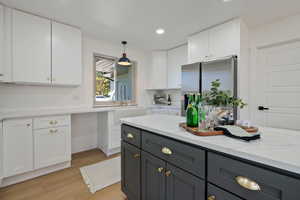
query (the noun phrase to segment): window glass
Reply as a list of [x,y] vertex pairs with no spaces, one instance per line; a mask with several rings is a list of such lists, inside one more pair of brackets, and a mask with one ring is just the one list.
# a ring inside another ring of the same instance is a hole
[[121,66],[117,64],[116,59],[110,57],[94,55],[95,67],[95,104],[102,105],[113,105],[134,104],[135,102],[135,62],[130,66]]

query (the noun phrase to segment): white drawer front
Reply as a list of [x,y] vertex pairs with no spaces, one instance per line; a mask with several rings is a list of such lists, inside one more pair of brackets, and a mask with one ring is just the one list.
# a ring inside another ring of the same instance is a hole
[[71,161],[71,135],[69,127],[61,127],[57,128],[34,130],[34,145],[35,149],[34,158],[35,163],[34,167],[37,169],[53,165],[67,161]]
[[55,127],[65,126],[69,126],[71,124],[70,119],[70,115],[64,115],[62,116],[52,116],[46,117],[34,118],[34,122],[33,120],[34,125],[34,129],[52,128]]

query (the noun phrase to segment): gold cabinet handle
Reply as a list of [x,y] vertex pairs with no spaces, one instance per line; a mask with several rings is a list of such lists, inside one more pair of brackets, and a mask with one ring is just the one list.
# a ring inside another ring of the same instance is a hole
[[53,123],[55,122],[51,120],[49,123],[51,125],[55,124]]
[[165,174],[168,178],[171,174],[171,171],[169,170],[165,172]]
[[31,127],[31,124],[29,123],[25,125],[28,127]]
[[133,157],[135,158],[139,158],[140,156],[140,154],[134,154]]
[[134,137],[132,133],[128,133],[127,136],[128,139],[133,139]]
[[167,148],[168,147],[163,147],[161,151],[163,153],[167,155],[172,155],[172,153],[171,149]]
[[259,185],[259,184],[252,180],[246,177],[241,176],[237,176],[235,179],[238,184],[244,188],[249,190],[256,191],[260,191],[261,189]]
[[48,131],[52,134],[55,133],[59,132],[57,131],[59,130],[55,129],[56,130],[50,129],[50,131]]
[[208,197],[207,200],[216,200],[216,197],[212,195]]
[[163,167],[159,167],[158,170],[159,173],[161,173],[165,170],[164,169]]

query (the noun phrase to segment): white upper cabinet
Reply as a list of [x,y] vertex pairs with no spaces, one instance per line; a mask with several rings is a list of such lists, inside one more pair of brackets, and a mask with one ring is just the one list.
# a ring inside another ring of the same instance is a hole
[[33,170],[33,142],[32,123],[32,119],[19,119],[17,120],[7,120],[3,122],[3,155],[4,177],[7,177],[19,174]]
[[59,85],[80,85],[81,83],[82,77],[81,73],[82,69],[82,57],[81,59],[82,52],[81,43],[82,39],[81,32],[79,29],[73,27],[58,23],[52,21],[52,84]]
[[234,55],[238,54],[240,37],[239,36],[239,24],[237,20],[234,20],[221,25],[215,27],[209,30],[209,48],[210,53],[209,58],[216,58],[225,57],[230,55]]
[[15,10],[14,9],[12,19],[12,39],[13,73],[13,81],[16,82],[26,83],[41,84],[51,84],[51,24],[50,20],[39,17]]
[[167,63],[168,69],[167,71],[168,77],[167,76],[168,81],[168,88],[180,88],[181,86],[181,66],[187,64],[187,59],[188,55],[187,49],[187,45],[185,45],[169,50],[168,53],[168,61],[167,59],[168,65]]
[[211,59],[224,57],[232,55],[238,55],[240,48],[240,20],[236,19],[214,27],[210,29],[204,31],[192,36],[188,40],[188,63],[200,62]]
[[0,6],[0,81],[2,81],[4,76],[4,8],[1,4]]
[[209,31],[204,31],[188,38],[188,61],[189,63],[193,63],[202,61],[209,56]]
[[167,88],[167,51],[155,51],[153,52],[152,53],[152,62],[150,74],[149,79],[150,86],[148,87],[151,89],[158,89]]

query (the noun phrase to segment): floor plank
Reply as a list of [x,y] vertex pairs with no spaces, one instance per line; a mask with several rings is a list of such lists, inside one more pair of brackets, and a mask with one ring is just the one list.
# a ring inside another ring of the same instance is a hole
[[[121,187],[120,183],[115,184],[102,190],[95,193],[96,194],[91,194],[88,189],[84,182],[80,173],[80,167],[92,164],[109,159],[100,151],[101,150],[97,149],[79,153],[72,155],[72,166],[69,168],[33,179],[17,184],[0,189],[0,199],[3,200],[126,200],[123,194],[121,191]],[[109,157],[113,158],[120,155],[119,154]]]

